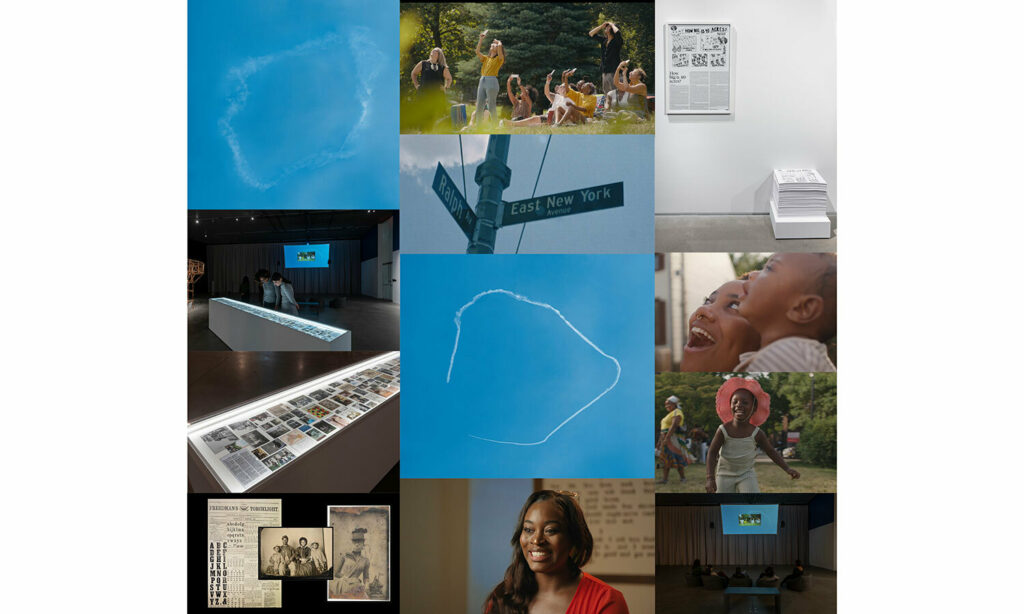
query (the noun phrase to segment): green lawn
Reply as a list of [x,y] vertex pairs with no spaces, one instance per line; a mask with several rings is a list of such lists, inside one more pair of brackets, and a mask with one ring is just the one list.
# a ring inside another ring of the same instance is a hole
[[[761,493],[798,492],[836,492],[836,469],[826,468],[810,465],[799,460],[787,460],[788,464],[801,473],[800,479],[793,480],[771,461],[763,462],[759,459],[755,466]],[[685,468],[687,481],[681,484],[677,471],[672,468],[667,484],[656,484],[656,492],[677,492],[704,493],[705,489],[706,466],[701,464],[692,464]],[[661,480],[663,470],[659,467],[656,471],[655,480]]]
[[[496,122],[492,125],[483,127],[477,126],[458,132],[462,134],[578,134],[654,134],[654,125],[653,116],[644,121],[618,121],[614,122],[600,121],[579,125],[552,127],[545,125],[530,126],[517,128],[499,127]],[[436,123],[433,131],[412,133],[435,134],[453,134],[458,133],[451,129],[450,119],[445,118],[442,122]],[[498,106],[499,119],[509,120],[509,108],[502,106]],[[475,106],[467,103],[467,118],[473,113]]]

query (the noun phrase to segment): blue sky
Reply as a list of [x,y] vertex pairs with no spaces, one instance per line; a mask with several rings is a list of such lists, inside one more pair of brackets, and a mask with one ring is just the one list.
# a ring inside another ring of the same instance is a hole
[[[552,138],[536,193],[540,196],[620,181],[624,182],[625,206],[528,223],[519,253],[651,253],[653,249],[654,180],[653,175],[654,136],[557,135]],[[467,239],[430,187],[439,161],[463,191],[458,136],[426,135],[401,136],[400,183],[404,253],[465,253]],[[511,140],[508,165],[512,172],[510,185],[502,195],[507,202],[526,199],[531,196],[548,136],[514,135]],[[488,136],[466,135],[462,139],[468,202],[475,208],[479,189],[474,180],[475,168],[483,161]],[[499,230],[495,254],[514,254],[523,225],[513,225]]]
[[398,157],[398,89],[392,68],[398,64],[398,2],[246,0],[190,0],[188,8],[188,127],[189,209],[349,209],[398,208],[394,171]]
[[[652,402],[653,276],[651,255],[520,255],[516,256],[403,255],[403,377],[401,429],[402,478],[512,477],[641,478],[649,475],[651,439],[648,415]],[[487,294],[462,311],[458,347],[452,359],[456,333],[455,314],[479,293],[500,288],[553,307],[596,347],[591,346],[553,311],[500,293]],[[527,446],[490,442],[482,439],[530,443],[548,438],[544,444]],[[560,427],[575,412],[600,395],[598,400]]]

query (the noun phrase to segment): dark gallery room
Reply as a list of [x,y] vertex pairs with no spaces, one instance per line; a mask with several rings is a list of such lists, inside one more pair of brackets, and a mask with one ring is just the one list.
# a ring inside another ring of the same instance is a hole
[[188,350],[193,351],[238,351],[399,350],[400,283],[398,211],[391,210],[188,211]]
[[790,614],[819,614],[836,611],[837,587],[835,493],[785,494],[657,494],[656,499],[656,611],[660,614],[679,613],[739,613],[786,612]]

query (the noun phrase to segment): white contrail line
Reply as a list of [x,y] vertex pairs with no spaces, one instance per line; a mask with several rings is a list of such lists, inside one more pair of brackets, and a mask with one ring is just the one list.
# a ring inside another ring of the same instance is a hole
[[[246,184],[261,191],[271,188],[296,172],[307,168],[316,169],[353,156],[357,153],[358,141],[370,126],[372,94],[372,85],[385,58],[370,38],[368,29],[357,25],[346,38],[332,33],[320,38],[307,41],[290,49],[249,59],[228,71],[228,78],[235,82],[234,91],[228,98],[228,106],[224,114],[218,121],[218,127],[231,152],[237,175]],[[351,128],[340,146],[334,149],[326,148],[288,164],[273,177],[266,180],[260,178],[247,159],[232,123],[235,117],[245,109],[249,96],[248,78],[280,59],[306,56],[311,53],[326,51],[346,42],[355,56],[355,64],[360,67],[358,74],[358,87],[354,88],[359,98],[361,113],[355,125]]]
[[473,438],[494,443],[522,446],[533,446],[542,444],[548,441],[550,437],[565,425],[608,393],[618,384],[621,374],[621,366],[618,360],[605,352],[595,344],[581,332],[557,309],[549,304],[537,301],[505,289],[491,289],[478,294],[470,301],[457,310],[454,320],[457,329],[446,382],[449,384],[461,334],[461,318],[464,311],[485,296],[493,294],[500,294],[508,296],[516,300],[547,309],[553,312],[576,334],[599,353],[614,362],[617,370],[615,378],[610,386],[563,421],[551,431],[541,440],[534,442],[524,442],[504,441],[469,435]]

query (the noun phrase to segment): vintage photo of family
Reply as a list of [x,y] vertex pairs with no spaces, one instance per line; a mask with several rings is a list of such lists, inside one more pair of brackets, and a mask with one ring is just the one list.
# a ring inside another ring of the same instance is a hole
[[259,580],[282,579],[323,580],[332,578],[333,536],[331,528],[322,528],[260,527],[258,539],[259,547]]

